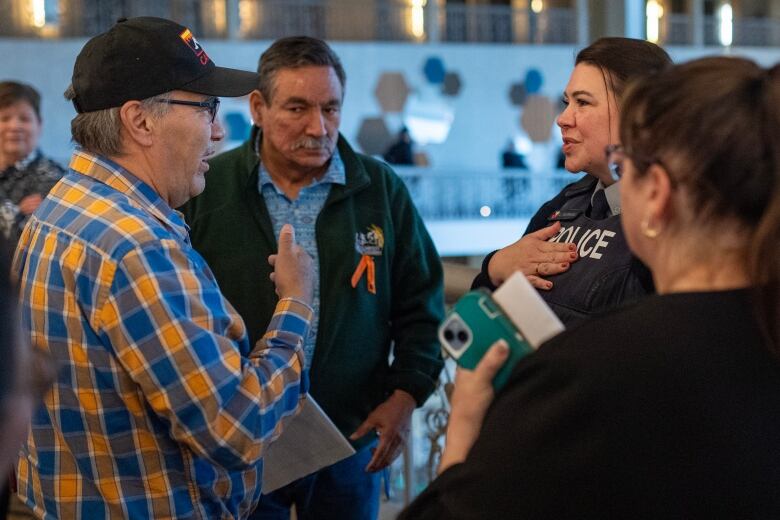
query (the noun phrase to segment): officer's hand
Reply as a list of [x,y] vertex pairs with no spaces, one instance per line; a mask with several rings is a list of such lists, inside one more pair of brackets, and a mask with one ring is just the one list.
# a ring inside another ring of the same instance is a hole
[[558,221],[554,224],[524,236],[514,243],[496,252],[491,259],[488,266],[488,273],[492,283],[497,286],[503,282],[516,271],[522,271],[535,288],[545,290],[552,288],[552,282],[541,277],[562,273],[569,269],[571,263],[578,259],[575,243],[560,243],[547,241],[560,231],[561,226]]
[[279,298],[295,298],[311,304],[313,296],[312,267],[312,259],[295,241],[295,234],[293,226],[289,224],[285,224],[280,231],[278,253],[269,256],[268,260],[274,271],[269,275],[276,287],[276,292]]

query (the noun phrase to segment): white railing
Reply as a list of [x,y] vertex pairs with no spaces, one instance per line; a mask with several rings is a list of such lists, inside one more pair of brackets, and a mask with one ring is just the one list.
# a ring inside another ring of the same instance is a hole
[[487,171],[472,171],[462,172],[447,170],[435,170],[422,168],[396,167],[397,171],[407,185],[417,208],[425,221],[470,220],[485,218],[530,218],[542,204],[560,191],[562,187],[580,178],[561,169],[536,174],[524,169],[510,169]]

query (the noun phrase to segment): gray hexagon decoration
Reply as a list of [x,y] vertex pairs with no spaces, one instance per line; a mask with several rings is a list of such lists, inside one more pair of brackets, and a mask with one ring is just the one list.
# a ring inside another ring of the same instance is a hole
[[556,116],[555,104],[546,96],[538,95],[531,95],[527,98],[520,121],[522,127],[528,135],[532,142],[541,143],[549,141],[553,124]]
[[382,155],[387,149],[393,141],[393,137],[390,133],[382,117],[370,117],[363,120],[358,131],[357,141],[363,152],[369,155]]
[[522,82],[520,83],[513,83],[510,87],[509,96],[511,104],[515,106],[522,106],[525,102],[527,98],[528,94],[526,90],[525,86]]
[[459,74],[456,72],[447,72],[444,78],[442,88],[442,94],[453,97],[458,95],[462,87],[462,83]]
[[442,59],[438,57],[429,57],[424,64],[423,71],[426,78],[431,84],[442,84],[444,81],[446,73],[445,67]]
[[374,93],[384,113],[397,112],[402,112],[408,96],[411,91],[402,73],[396,72],[388,72],[382,74],[379,79]]

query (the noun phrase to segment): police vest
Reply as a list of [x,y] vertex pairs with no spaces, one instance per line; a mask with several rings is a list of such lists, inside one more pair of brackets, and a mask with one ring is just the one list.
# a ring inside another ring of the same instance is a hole
[[566,272],[547,278],[554,284],[550,291],[540,291],[541,295],[563,322],[568,326],[589,316],[638,298],[652,291],[652,280],[646,267],[634,257],[628,247],[621,225],[619,215],[599,220],[593,220],[586,215],[595,186],[594,182],[577,182],[565,191],[566,202],[548,218],[548,225],[558,221],[561,225],[561,231],[549,241],[556,242],[571,242],[576,244],[579,257]]

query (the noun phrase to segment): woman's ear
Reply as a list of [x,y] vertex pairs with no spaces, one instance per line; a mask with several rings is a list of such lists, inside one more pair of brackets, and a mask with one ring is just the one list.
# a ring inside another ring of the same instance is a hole
[[125,103],[120,108],[119,116],[122,128],[126,135],[141,146],[147,147],[153,145],[153,138],[152,131],[154,124],[148,112],[143,110],[140,101],[133,100]]
[[672,201],[672,183],[669,175],[665,167],[657,163],[650,165],[643,180],[649,215],[656,221],[665,224],[672,215],[673,208]]

